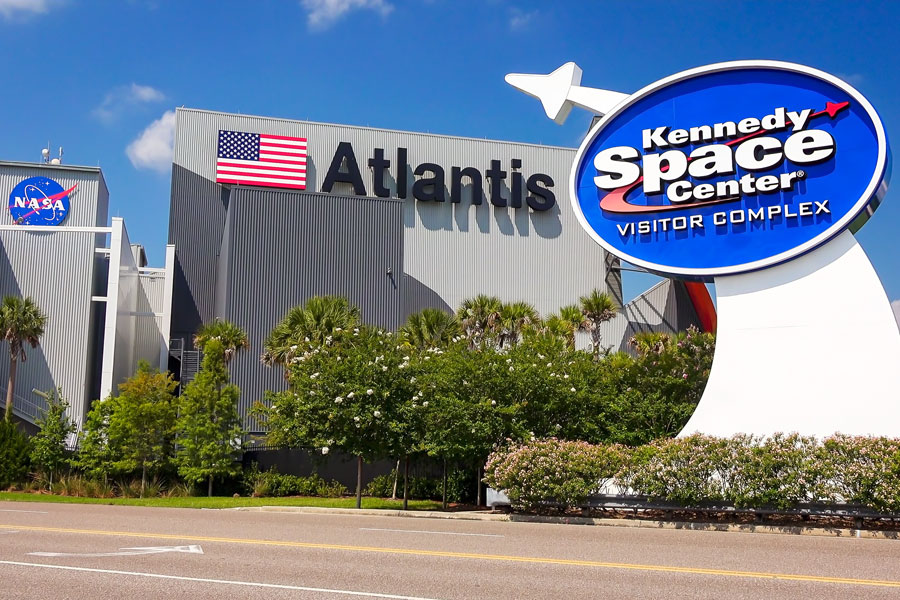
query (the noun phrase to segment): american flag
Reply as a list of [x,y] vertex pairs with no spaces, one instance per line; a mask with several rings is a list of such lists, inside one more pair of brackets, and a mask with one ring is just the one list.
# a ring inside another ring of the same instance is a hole
[[216,165],[216,182],[272,187],[306,189],[306,173],[307,139],[294,137],[220,130],[218,137],[218,149]]

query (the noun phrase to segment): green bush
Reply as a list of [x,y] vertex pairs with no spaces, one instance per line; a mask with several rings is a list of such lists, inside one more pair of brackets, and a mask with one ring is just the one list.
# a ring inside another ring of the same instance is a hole
[[623,466],[625,454],[622,447],[615,445],[605,446],[589,444],[585,442],[564,441],[551,438],[513,446],[506,450],[492,454],[485,468],[485,481],[493,488],[506,490],[512,504],[515,508],[533,508],[547,502],[576,506],[585,502],[590,495],[596,493],[606,480],[611,479]]
[[711,503],[727,504],[739,507],[790,509],[804,503],[848,503],[886,512],[900,512],[900,439],[836,435],[822,441],[794,434],[776,434],[767,438],[742,435],[726,438],[696,435],[678,439],[661,440],[632,449],[549,439],[509,447],[491,454],[485,470],[485,481],[494,488],[505,490],[514,508],[534,509],[550,501],[578,507],[599,489],[611,487],[625,493],[686,506],[701,506]]
[[[460,469],[448,469],[448,475],[447,492],[448,502],[474,502],[474,475]],[[443,481],[442,477],[410,476],[408,482],[408,499],[417,500],[442,500]],[[368,483],[364,490],[364,495],[382,498],[390,498],[393,492],[394,474],[392,472],[387,474],[376,477]],[[403,498],[403,478],[401,474],[397,484],[397,498]]]
[[0,489],[5,489],[12,485],[24,482],[27,478],[30,466],[30,459],[31,445],[29,439],[18,428],[14,423],[7,421],[0,421]]
[[315,474],[307,477],[279,473],[273,468],[267,471],[261,472],[255,465],[245,472],[245,485],[247,492],[256,497],[314,496],[323,497],[337,497],[347,494],[347,488],[335,480],[327,481]]

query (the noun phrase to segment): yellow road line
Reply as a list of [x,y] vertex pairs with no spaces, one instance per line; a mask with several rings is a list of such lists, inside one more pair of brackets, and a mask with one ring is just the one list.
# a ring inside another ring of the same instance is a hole
[[900,581],[863,579],[796,574],[760,572],[644,564],[638,564],[540,557],[519,556],[441,551],[289,541],[218,537],[176,534],[97,530],[0,524],[0,530],[7,529],[25,531],[174,540],[284,547],[420,556],[559,565],[643,571],[707,575],[791,581],[814,583],[827,583],[859,586],[900,587]]

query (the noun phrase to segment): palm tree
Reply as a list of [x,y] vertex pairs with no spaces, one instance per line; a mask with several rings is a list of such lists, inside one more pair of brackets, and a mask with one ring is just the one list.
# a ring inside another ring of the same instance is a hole
[[286,364],[300,346],[322,345],[344,332],[357,327],[360,323],[360,309],[343,297],[337,296],[317,296],[308,299],[304,305],[293,307],[273,329],[264,343],[264,351],[260,359],[265,365]]
[[584,318],[580,308],[575,305],[568,305],[560,308],[560,312],[549,315],[543,322],[542,331],[547,334],[558,338],[564,341],[566,346],[570,350],[575,350],[575,333],[581,329]]
[[408,318],[406,324],[400,328],[400,333],[409,344],[419,349],[446,346],[457,336],[462,335],[462,329],[456,316],[435,308],[425,308],[421,312],[411,314]]
[[31,298],[23,298],[15,296],[5,296],[0,305],[0,336],[9,343],[10,361],[6,400],[5,417],[6,421],[10,421],[12,416],[13,400],[17,366],[19,360],[26,362],[25,344],[29,343],[33,349],[38,345],[39,339],[44,333],[47,317]]
[[601,348],[600,346],[601,336],[600,326],[614,317],[617,309],[617,305],[610,295],[595,289],[587,295],[580,297],[579,302],[583,319],[578,330],[590,332],[592,343],[592,350],[595,357],[599,356]]
[[250,344],[246,332],[238,326],[230,321],[216,319],[210,323],[202,324],[194,335],[194,348],[201,349],[205,348],[207,342],[213,339],[217,339],[223,345],[225,362],[229,362],[236,352],[236,351],[250,348]]
[[470,349],[479,348],[493,332],[503,303],[498,297],[480,294],[472,298],[464,300],[457,311],[457,317],[469,342]]
[[524,330],[540,322],[539,314],[530,303],[521,302],[506,303],[502,304],[497,320],[497,328],[499,332],[499,344],[501,348],[517,344]]
[[669,346],[672,340],[667,333],[650,331],[637,333],[631,338],[629,342],[640,356],[646,356],[650,354],[661,354],[666,347]]

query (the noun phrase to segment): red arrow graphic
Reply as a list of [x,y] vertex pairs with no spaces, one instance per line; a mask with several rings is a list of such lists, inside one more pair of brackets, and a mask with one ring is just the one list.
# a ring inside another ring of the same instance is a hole
[[[636,205],[628,202],[626,196],[639,186],[643,182],[643,177],[639,177],[634,183],[612,190],[600,200],[600,208],[605,211],[617,213],[644,213],[657,212],[711,205],[736,201],[738,197],[718,200],[685,204],[654,205]],[[839,112],[849,106],[849,102],[834,103],[826,101],[826,108],[810,115],[809,119],[827,114],[830,118],[834,118]],[[726,146],[732,146],[767,132],[762,129],[751,134],[725,143]],[[668,170],[668,165],[660,170],[664,172]],[[790,120],[786,120],[786,124],[791,124]],[[692,160],[689,156],[688,163]]]

